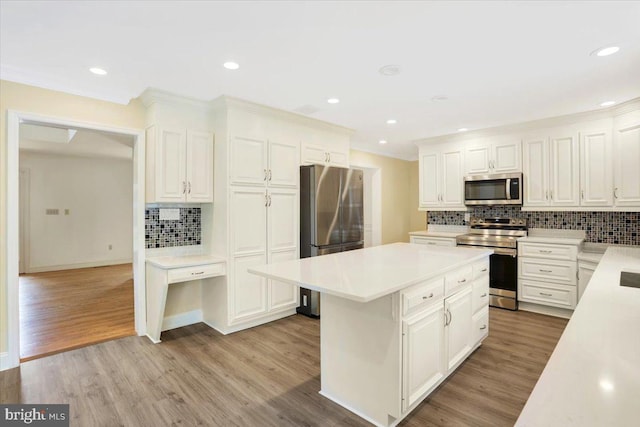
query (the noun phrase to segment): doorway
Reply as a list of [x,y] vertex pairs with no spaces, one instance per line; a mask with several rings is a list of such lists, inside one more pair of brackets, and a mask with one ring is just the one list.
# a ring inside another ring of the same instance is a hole
[[66,129],[108,133],[127,137],[132,141],[133,157],[132,167],[133,171],[132,201],[133,223],[132,255],[135,332],[139,335],[144,335],[146,331],[145,306],[145,274],[144,270],[145,254],[144,218],[145,200],[144,190],[145,164],[145,149],[144,132],[140,130],[69,120],[13,111],[8,111],[7,121],[7,250],[6,267],[7,275],[6,287],[7,307],[8,352],[0,361],[0,369],[7,369],[18,366],[20,362],[20,344],[19,285],[20,253],[19,211],[20,203],[19,190],[20,174],[19,170],[20,126],[25,124]]

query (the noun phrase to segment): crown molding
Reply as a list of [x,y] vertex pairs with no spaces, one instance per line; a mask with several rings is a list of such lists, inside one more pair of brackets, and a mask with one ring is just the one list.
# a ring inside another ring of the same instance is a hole
[[234,109],[266,115],[284,120],[296,122],[302,125],[310,126],[316,128],[321,128],[351,136],[355,131],[352,129],[339,125],[306,116],[272,107],[244,100],[226,95],[222,95],[209,103],[215,109]]
[[525,132],[542,128],[547,128],[578,123],[589,120],[594,120],[611,118],[631,112],[636,111],[640,111],[640,98],[635,98],[620,104],[604,109],[600,109],[541,119],[505,125],[482,129],[461,133],[447,134],[410,141],[418,146],[427,145],[431,145],[443,142],[463,142],[473,138],[494,136],[517,132]]
[[193,107],[208,110],[212,108],[212,107],[210,102],[188,97],[182,96],[158,89],[154,88],[148,88],[139,95],[138,97],[146,108],[148,108],[155,103],[158,103],[170,105],[176,105]]

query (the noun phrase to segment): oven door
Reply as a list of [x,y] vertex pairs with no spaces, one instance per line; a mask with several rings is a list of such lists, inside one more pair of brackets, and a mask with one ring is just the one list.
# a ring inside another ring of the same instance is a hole
[[517,309],[517,249],[494,248],[494,254],[490,256],[490,305],[513,310]]

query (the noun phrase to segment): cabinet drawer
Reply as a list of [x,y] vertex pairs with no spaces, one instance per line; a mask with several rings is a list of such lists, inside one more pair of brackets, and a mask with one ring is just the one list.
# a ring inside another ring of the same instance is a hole
[[447,274],[445,278],[445,297],[451,295],[466,285],[471,284],[473,275],[472,272],[472,267],[468,266],[458,271]]
[[474,313],[483,308],[484,307],[488,306],[489,300],[489,276],[484,276],[474,280],[472,286],[472,309]]
[[518,261],[519,276],[526,279],[531,279],[545,281],[551,281],[575,286],[577,278],[577,262],[573,261],[564,261],[548,260],[520,257]]
[[575,286],[568,286],[525,280],[519,280],[519,300],[553,306],[557,307],[573,309],[577,303],[577,292]]
[[197,266],[180,268],[170,269],[167,274],[169,284],[211,277],[219,276],[225,274],[225,265],[221,263],[215,264],[208,264]]
[[484,260],[477,262],[472,265],[473,277],[474,280],[480,277],[485,275],[488,276],[490,267],[489,258],[484,259]]
[[410,236],[410,243],[419,244],[441,246],[456,246],[456,242],[454,238],[448,238],[428,237],[414,236]]
[[489,327],[489,310],[487,306],[484,309],[473,315],[472,322],[473,345],[477,344],[488,335]]
[[520,256],[541,258],[563,260],[577,260],[577,246],[571,245],[565,245],[553,244],[518,242],[518,255]]
[[437,279],[417,284],[401,292],[402,298],[402,313],[405,317],[418,312],[436,303],[442,303],[444,291],[444,278],[441,277]]

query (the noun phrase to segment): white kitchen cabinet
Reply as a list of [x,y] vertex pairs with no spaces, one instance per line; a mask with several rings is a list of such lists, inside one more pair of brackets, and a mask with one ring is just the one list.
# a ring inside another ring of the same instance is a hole
[[146,132],[146,172],[147,176],[146,185],[146,203],[205,203],[213,201],[213,134],[209,133],[183,129],[177,129],[163,128],[155,125],[148,128]]
[[419,210],[466,210],[463,197],[463,168],[464,162],[463,149],[458,145],[445,145],[433,147],[427,146],[419,148]]
[[414,236],[410,236],[410,243],[427,245],[448,246],[453,247],[451,246],[456,246],[456,238],[440,237]]
[[616,118],[614,126],[614,203],[617,206],[633,206],[640,207],[640,112],[633,114],[629,114]]
[[473,310],[472,293],[472,288],[470,284],[452,296],[445,299],[445,323],[446,329],[445,336],[447,359],[447,370],[453,370],[468,354],[471,351],[473,342],[472,323]]
[[301,150],[301,163],[306,164],[321,164],[340,167],[349,167],[349,154],[348,147],[337,144],[324,144],[326,145],[312,144],[303,142]]
[[253,137],[233,136],[230,145],[231,149],[230,172],[232,184],[249,185],[264,185],[295,188],[298,186],[298,144],[294,142],[262,139]]
[[402,322],[403,348],[403,361],[402,365],[403,381],[403,406],[401,410],[405,411],[444,378],[447,372],[444,354],[444,309],[441,302],[422,313]]
[[579,202],[579,146],[575,131],[571,129],[555,129],[544,132],[540,135],[527,137],[523,141],[524,206],[577,206]]
[[584,131],[580,133],[580,184],[581,188],[580,203],[583,206],[613,206],[612,156],[611,128],[602,128],[597,130]]
[[516,139],[512,140],[507,140],[498,141],[488,141],[474,142],[467,144],[465,152],[465,171],[467,175],[475,175],[496,174],[518,172],[522,171],[521,160],[521,141]]

